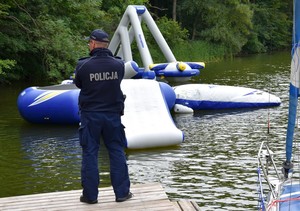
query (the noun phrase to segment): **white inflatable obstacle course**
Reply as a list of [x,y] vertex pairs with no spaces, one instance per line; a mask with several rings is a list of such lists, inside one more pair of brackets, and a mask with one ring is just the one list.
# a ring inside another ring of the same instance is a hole
[[[188,80],[193,76],[199,75],[200,71],[198,71],[206,66],[203,62],[178,62],[153,19],[145,6],[135,5],[129,5],[126,10],[110,42],[109,48],[113,53],[113,54],[122,58],[127,63],[126,70],[131,73],[126,74],[126,78],[152,78],[154,72],[154,76],[167,78],[170,80],[183,81]],[[167,62],[162,64],[155,64],[150,52],[141,25],[144,22],[157,43]],[[141,58],[143,67],[139,68],[135,62],[132,53],[131,44],[135,39]]]

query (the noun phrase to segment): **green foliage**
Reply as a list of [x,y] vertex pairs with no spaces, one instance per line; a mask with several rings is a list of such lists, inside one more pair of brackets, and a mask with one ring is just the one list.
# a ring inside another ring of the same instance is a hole
[[[155,14],[155,19],[158,26],[177,59],[182,60],[213,61],[227,56],[231,57],[238,54],[264,52],[283,49],[290,46],[292,26],[292,1],[272,0],[189,0],[177,1],[177,22],[171,20],[173,16],[172,12],[173,0],[160,1],[156,0],[114,0],[108,1],[94,0],[0,0],[0,49],[0,74],[1,78],[0,83],[21,79],[28,81],[46,81],[56,83],[72,74],[78,58],[85,56],[89,53],[84,39],[94,28],[102,28],[112,36],[117,27],[122,16],[128,5],[146,5],[149,11]],[[143,25],[145,36],[152,55],[155,62],[164,62],[161,51],[145,26]],[[133,52],[135,59],[140,60],[136,45],[133,44]]]
[[78,36],[74,36],[72,31],[63,20],[51,20],[44,16],[41,19],[37,20],[37,23],[40,27],[36,30],[34,34],[37,40],[34,44],[34,48],[36,48],[39,55],[42,55],[43,60],[42,61],[44,65],[43,69],[50,80],[56,82],[68,78],[71,73],[74,69],[77,59],[83,54],[84,50],[80,48],[77,48],[77,46],[82,46],[79,44],[84,42]]
[[254,12],[253,20],[254,28],[249,37],[247,45],[245,45],[244,50],[250,53],[265,52],[274,50],[283,49],[287,47],[291,41],[291,29],[292,25],[291,18],[288,12],[282,12],[287,11],[290,5],[284,1],[278,0],[267,0],[263,1],[259,1],[255,4],[251,6]]
[[16,62],[13,60],[0,60],[0,83],[7,83],[12,79],[17,79],[15,78],[16,76],[12,73],[14,66],[15,68]]
[[190,41],[188,42],[182,43],[181,45],[177,45],[172,49],[174,54],[179,61],[188,61],[207,62],[214,62],[220,60],[225,57],[226,49],[224,46],[218,45],[216,44],[203,41]]
[[[205,0],[201,1],[189,0],[183,2],[181,10],[181,15],[184,14],[183,16],[184,20],[190,20],[194,21],[192,25],[189,25],[191,31],[193,31],[193,39],[198,39],[203,40],[220,45],[226,48],[227,53],[229,56],[237,54],[240,51],[247,41],[247,38],[252,28],[252,24],[251,19],[253,14],[250,8],[249,4],[240,3],[239,0],[230,0],[225,1],[221,0]],[[182,12],[187,10],[187,17],[185,17],[185,13]],[[196,17],[194,20],[192,19],[192,15]]]
[[112,0],[110,1],[105,1],[105,4],[102,5],[101,9],[106,12],[104,19],[100,20],[99,24],[109,32],[110,32],[112,35],[118,26],[119,22],[128,6],[129,5],[147,5],[148,1],[149,0]]
[[[188,32],[186,29],[182,29],[178,23],[172,20],[171,20],[164,16],[165,17],[163,17],[156,21],[156,23],[163,36],[170,47],[172,50],[175,46],[179,45],[183,45],[186,40],[187,40]],[[163,55],[161,50],[154,39],[149,31],[144,27],[145,36],[149,46],[151,47],[150,50],[152,56],[155,63],[163,62],[167,62],[163,59],[164,57],[164,55]]]
[[171,20],[164,16],[165,17],[163,17],[156,21],[156,23],[158,27],[162,33],[166,41],[170,46],[174,46],[183,42],[187,40],[188,36],[188,30],[183,28],[176,22],[172,20]]
[[[176,46],[184,44],[187,40],[188,35],[188,31],[186,29],[182,29],[178,23],[172,20],[171,20],[164,16],[156,21],[156,23],[167,43],[170,47],[171,49]],[[142,27],[145,37],[146,41],[153,59],[154,63],[166,62],[165,58],[161,50],[145,23],[142,23]],[[133,54],[134,58],[133,58],[140,66],[142,63],[136,43],[133,43],[131,47],[132,47]]]
[[12,59],[16,61],[16,67],[14,74],[27,80],[48,80],[55,83],[63,79],[68,78],[74,70],[75,65],[78,58],[87,54],[87,48],[86,43],[83,39],[84,34],[88,35],[92,29],[99,27],[95,20],[100,19],[106,14],[98,8],[101,6],[101,1],[79,1],[63,1],[59,0],[53,1],[36,1],[23,1],[12,1],[0,6],[2,16],[0,16],[0,45],[1,49],[6,49],[6,51],[0,52],[0,59]]

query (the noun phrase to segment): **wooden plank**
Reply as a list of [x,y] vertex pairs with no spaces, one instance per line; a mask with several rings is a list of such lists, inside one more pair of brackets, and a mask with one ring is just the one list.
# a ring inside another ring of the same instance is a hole
[[180,200],[175,202],[180,208],[180,210],[187,211],[200,211],[200,208],[197,203],[193,201],[184,200]]
[[116,211],[129,210],[133,211],[144,210],[151,210],[155,211],[166,210],[174,210],[174,205],[169,200],[161,185],[158,183],[152,183],[148,184],[142,184],[132,185],[131,190],[134,194],[133,198],[125,202],[120,203],[116,203],[114,193],[111,187],[107,188],[99,188],[99,197],[98,204],[91,205],[79,202],[79,198],[81,194],[81,190],[46,193],[28,195],[0,198],[0,210],[14,210],[18,211],[43,210],[74,210],[78,211],[83,210],[107,210]]

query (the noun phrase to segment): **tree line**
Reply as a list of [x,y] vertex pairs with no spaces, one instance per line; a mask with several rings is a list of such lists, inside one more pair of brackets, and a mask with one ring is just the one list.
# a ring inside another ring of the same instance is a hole
[[[289,0],[285,1],[279,0],[170,0],[161,1],[157,0],[29,0],[0,0],[0,84],[21,80],[29,82],[45,81],[55,83],[67,78],[72,74],[78,58],[86,56],[88,48],[83,38],[96,28],[102,28],[112,36],[117,27],[122,16],[128,5],[145,5],[148,9],[174,53],[177,59],[184,60],[184,59],[206,61],[245,54],[261,53],[275,51],[289,48],[291,42],[293,1]],[[161,56],[157,49],[153,48],[151,52],[160,63]],[[146,40],[156,45],[145,27]],[[138,50],[133,46],[133,52]]]

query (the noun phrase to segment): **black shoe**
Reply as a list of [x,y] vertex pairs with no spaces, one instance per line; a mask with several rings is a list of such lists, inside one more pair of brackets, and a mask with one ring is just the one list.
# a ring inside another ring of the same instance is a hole
[[133,195],[130,191],[127,196],[120,198],[116,198],[116,202],[123,202],[133,197]]
[[83,196],[80,196],[80,202],[91,204],[95,204],[99,202],[98,201],[97,199],[92,201],[87,199]]

